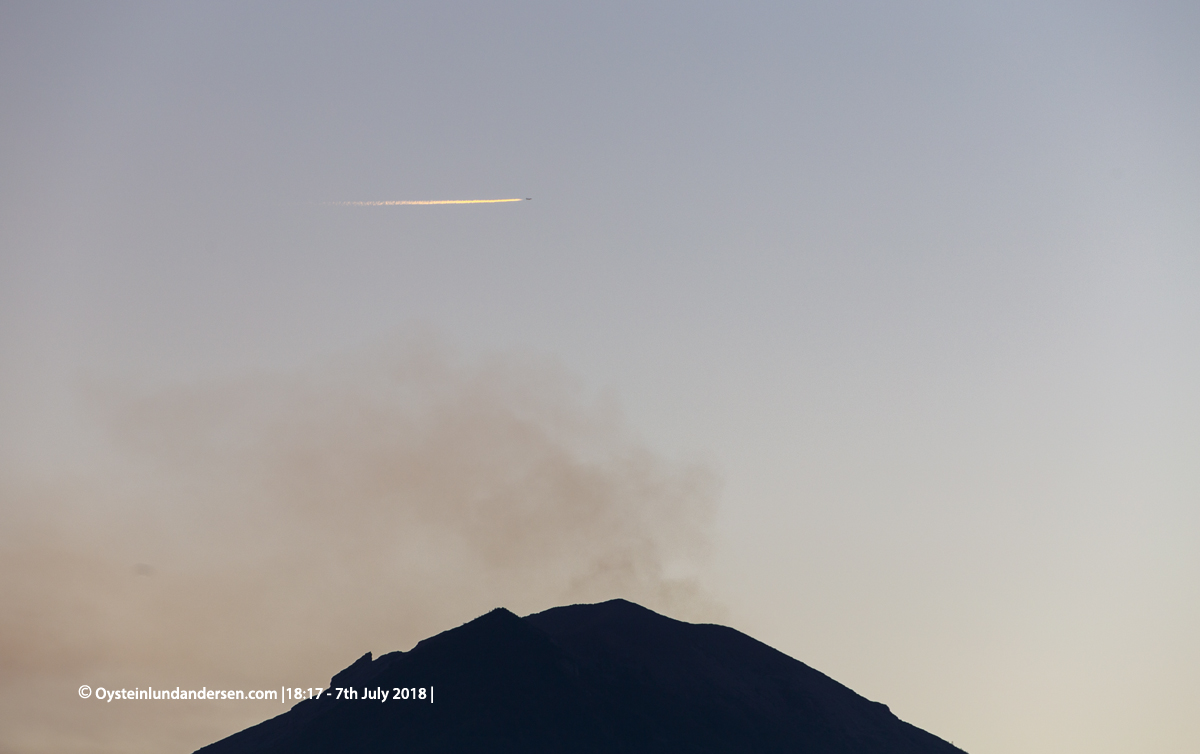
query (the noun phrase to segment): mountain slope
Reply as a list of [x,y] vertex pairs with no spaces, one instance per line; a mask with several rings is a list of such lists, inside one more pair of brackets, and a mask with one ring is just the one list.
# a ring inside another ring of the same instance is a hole
[[[407,653],[395,652],[372,660],[369,653],[336,676],[322,699],[300,702],[288,712],[200,750],[204,754],[300,754],[351,751],[373,754],[397,752],[472,752],[673,754],[677,752],[810,752],[814,754],[953,754],[958,748],[893,716],[886,706],[868,700],[800,662],[728,627],[677,622],[622,599],[604,603],[563,607],[521,618],[502,608],[422,642]],[[366,700],[364,691],[431,688],[432,700]],[[357,691],[358,699],[337,698],[338,687]]]

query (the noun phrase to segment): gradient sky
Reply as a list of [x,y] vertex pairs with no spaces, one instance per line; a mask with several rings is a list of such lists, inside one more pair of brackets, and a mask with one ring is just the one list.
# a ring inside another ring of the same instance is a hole
[[[1191,2],[789,3],[20,4],[0,3],[0,476],[3,656],[0,752],[188,751],[279,711],[274,707],[112,708],[76,698],[77,685],[318,686],[365,651],[399,650],[498,605],[529,613],[567,600],[624,595],[679,618],[721,621],[781,649],[974,754],[1101,754],[1200,751],[1200,154],[1200,7]],[[450,206],[331,206],[331,202],[511,198],[533,202]],[[296,553],[320,552],[334,575]]]

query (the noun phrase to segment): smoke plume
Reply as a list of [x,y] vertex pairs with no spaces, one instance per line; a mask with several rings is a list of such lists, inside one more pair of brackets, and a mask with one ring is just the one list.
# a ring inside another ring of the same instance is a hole
[[0,677],[6,703],[0,715],[0,750],[76,752],[188,751],[287,708],[276,702],[101,702],[77,698],[77,686],[255,688],[318,686],[364,651],[407,649],[418,640],[502,605],[522,614],[561,604],[621,597],[691,620],[720,616],[695,579],[717,483],[705,468],[667,462],[634,441],[611,402],[590,398],[555,365],[515,356],[494,356],[467,364],[426,343],[336,361],[307,371],[144,392],[113,388],[93,391],[90,403],[116,451],[102,473],[35,485],[9,476],[0,491],[10,528],[1,540]]

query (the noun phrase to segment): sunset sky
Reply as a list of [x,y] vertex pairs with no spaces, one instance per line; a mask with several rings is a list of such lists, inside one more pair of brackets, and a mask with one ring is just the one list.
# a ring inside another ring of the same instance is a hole
[[[78,685],[235,688],[319,687],[365,651],[392,652],[502,605],[520,614],[621,595],[676,618],[728,624],[795,657],[973,754],[1186,754],[1200,750],[1200,57],[1200,6],[1193,2],[918,3],[0,3],[0,753],[188,752],[283,710],[268,703],[107,704],[77,697]],[[533,200],[434,206],[394,203],[528,198]]]

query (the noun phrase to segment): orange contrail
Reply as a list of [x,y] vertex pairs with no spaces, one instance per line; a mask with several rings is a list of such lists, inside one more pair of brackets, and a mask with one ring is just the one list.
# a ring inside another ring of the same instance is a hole
[[454,200],[407,200],[385,201],[356,201],[326,202],[325,205],[340,206],[385,206],[408,205],[434,205],[457,204],[496,203],[522,201],[521,197],[500,199]]

